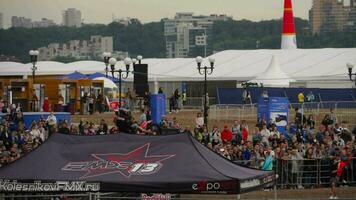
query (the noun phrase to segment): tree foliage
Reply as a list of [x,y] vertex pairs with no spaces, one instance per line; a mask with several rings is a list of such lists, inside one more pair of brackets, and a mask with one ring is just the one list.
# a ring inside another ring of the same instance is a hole
[[[28,62],[28,50],[42,47],[54,42],[59,43],[64,43],[70,40],[89,40],[91,35],[113,36],[114,42],[114,50],[127,51],[133,57],[140,54],[146,57],[155,57],[160,58],[165,57],[164,21],[143,24],[136,20],[132,20],[128,26],[117,23],[112,23],[108,25],[86,25],[80,28],[62,27],[35,28],[31,29],[23,28],[12,28],[5,30],[0,30],[0,54],[12,56],[15,56],[24,62]],[[282,20],[272,20],[256,22],[245,20],[230,20],[215,22],[213,32],[213,51],[220,51],[230,49],[254,49],[258,48],[269,49],[280,49],[281,37]],[[343,32],[332,33],[321,35],[311,35],[308,29],[309,25],[307,20],[296,18],[297,39],[299,48],[326,48],[333,47],[337,48],[346,47],[356,47],[356,42],[355,33]],[[56,58],[55,60],[71,61],[74,58]]]

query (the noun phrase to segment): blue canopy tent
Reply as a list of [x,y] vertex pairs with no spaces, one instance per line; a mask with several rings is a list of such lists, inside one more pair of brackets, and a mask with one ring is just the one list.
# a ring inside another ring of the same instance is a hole
[[[98,72],[95,73],[87,76],[87,78],[92,79],[94,79],[100,77],[104,77],[109,79],[115,83],[118,83],[119,81],[119,79],[117,78],[115,78],[111,76],[106,77],[106,75]],[[124,82],[123,79],[122,82]]]
[[84,74],[81,73],[77,71],[73,71],[75,72],[66,75],[62,77],[62,79],[66,79],[77,80],[84,79],[88,79],[88,77]]

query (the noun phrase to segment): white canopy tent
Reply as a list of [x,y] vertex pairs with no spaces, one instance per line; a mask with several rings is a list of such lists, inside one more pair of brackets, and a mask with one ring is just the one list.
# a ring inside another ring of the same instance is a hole
[[255,82],[256,83],[261,84],[266,87],[289,87],[291,82],[295,82],[296,81],[292,79],[282,71],[278,62],[278,59],[273,54],[270,64],[268,68],[263,72],[255,79],[251,80],[251,82]]
[[[209,76],[209,80],[223,80],[246,81],[255,79],[266,70],[269,66],[271,58],[274,54],[279,61],[280,70],[284,72],[290,78],[297,81],[348,81],[346,63],[356,63],[356,48],[349,48],[333,49],[313,49],[277,50],[228,50],[212,55],[216,60],[214,73]],[[148,75],[149,81],[153,81],[154,76],[159,82],[166,81],[200,81],[204,78],[198,73],[197,66],[194,58],[174,58],[170,59],[162,58],[149,58],[142,60],[142,63],[148,64]],[[64,75],[77,71],[86,74],[91,74],[96,72],[100,72],[104,73],[105,65],[103,62],[93,61],[80,61],[66,64],[57,62],[47,61],[41,61],[37,63],[38,70],[36,72],[37,75]],[[0,62],[0,76],[31,75],[31,63],[25,64],[9,62]],[[116,64],[116,68],[124,68],[125,66],[122,60]],[[209,65],[208,59],[204,59],[202,66]],[[132,74],[130,73],[128,81],[132,80]]]

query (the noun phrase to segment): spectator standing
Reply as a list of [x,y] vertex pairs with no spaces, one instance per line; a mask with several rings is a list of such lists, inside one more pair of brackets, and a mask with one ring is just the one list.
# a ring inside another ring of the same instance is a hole
[[330,118],[333,123],[330,125],[334,125],[338,123],[337,115],[336,114],[334,109],[332,107],[330,110],[330,115],[329,113],[330,117]]
[[59,91],[58,96],[58,103],[57,101],[58,105],[62,106],[64,103],[64,97],[62,95],[61,91]]
[[231,130],[232,132],[233,137],[232,142],[236,144],[240,145],[242,140],[241,132],[241,128],[239,123],[237,122],[239,121],[234,121],[234,123]]
[[307,102],[311,103],[315,101],[315,97],[312,91],[310,91],[307,95],[306,97],[307,101]]
[[49,112],[49,108],[50,108],[49,104],[49,100],[48,97],[45,97],[43,104],[43,107],[42,108],[44,112]]
[[39,100],[36,94],[36,90],[34,89],[32,90],[31,101],[31,110],[34,112],[38,111],[37,108],[38,100]]
[[54,112],[51,112],[49,116],[48,116],[46,121],[48,128],[48,133],[50,137],[56,130],[57,120],[57,119],[55,115],[54,116]]
[[246,88],[245,87],[242,93],[242,98],[243,104],[246,104],[248,93]]
[[163,90],[162,87],[159,87],[158,92],[158,94],[163,94]]
[[300,92],[297,97],[298,97],[298,102],[301,104],[303,104],[305,99],[304,93],[302,92]]
[[89,110],[89,114],[92,115],[94,113],[94,109],[95,95],[92,93],[90,93],[88,97]]
[[81,114],[82,114],[86,115],[88,110],[88,94],[86,91],[81,98],[80,101],[81,99]]
[[174,92],[173,96],[174,100],[174,106],[173,106],[176,113],[178,112],[179,108],[179,103],[180,95],[178,90],[177,88]]
[[102,113],[104,109],[103,106],[104,98],[102,93],[100,91],[97,97],[95,102],[96,104],[96,110],[100,113]]

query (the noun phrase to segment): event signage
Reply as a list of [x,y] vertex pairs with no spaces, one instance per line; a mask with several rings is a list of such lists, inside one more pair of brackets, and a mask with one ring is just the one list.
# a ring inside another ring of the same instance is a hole
[[282,97],[270,97],[268,98],[260,97],[258,105],[258,120],[264,119],[267,123],[271,121],[271,122],[275,123],[277,127],[279,132],[284,133],[285,133],[286,129],[285,129],[288,124],[289,104],[288,98]]
[[162,161],[163,161],[172,157],[176,155],[159,155],[149,156],[147,155],[149,150],[150,144],[148,143],[125,154],[119,153],[95,154],[90,155],[95,159],[93,160],[78,162],[70,162],[65,165],[62,169],[64,171],[81,171],[86,172],[81,178],[95,177],[110,174],[120,174],[129,179],[131,175],[146,175],[153,174],[159,171],[160,168],[163,167]]

